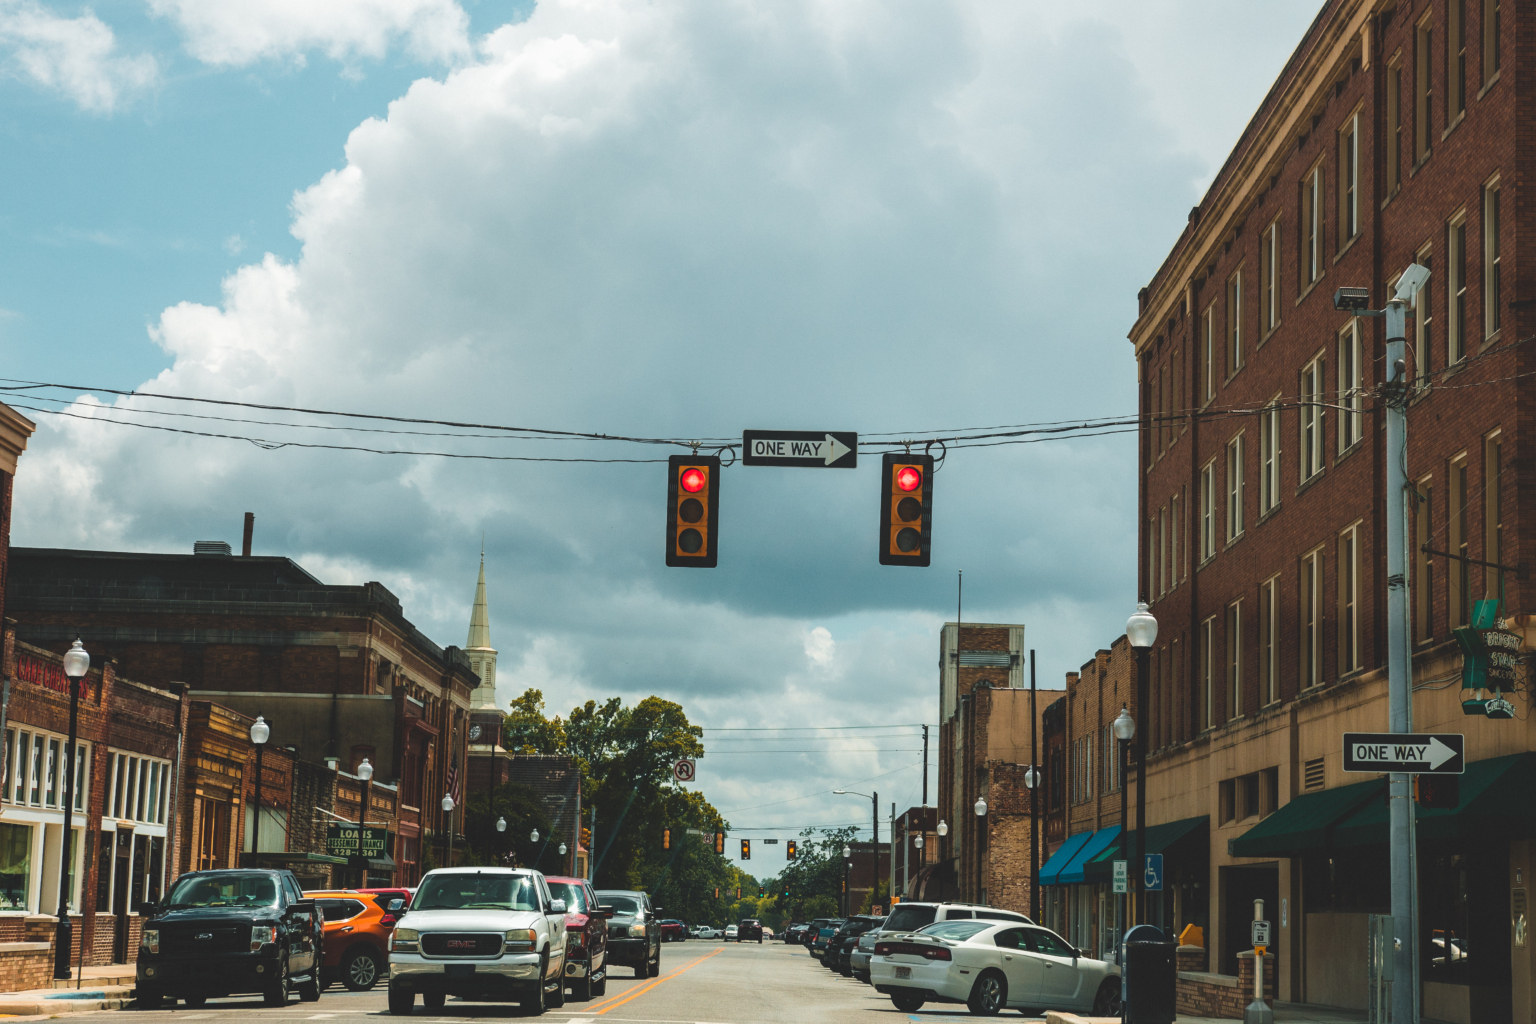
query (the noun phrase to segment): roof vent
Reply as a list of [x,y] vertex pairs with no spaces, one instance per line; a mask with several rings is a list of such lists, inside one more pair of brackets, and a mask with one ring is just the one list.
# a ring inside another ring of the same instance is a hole
[[229,543],[222,541],[195,541],[193,555],[217,555],[228,556],[232,555],[232,549]]

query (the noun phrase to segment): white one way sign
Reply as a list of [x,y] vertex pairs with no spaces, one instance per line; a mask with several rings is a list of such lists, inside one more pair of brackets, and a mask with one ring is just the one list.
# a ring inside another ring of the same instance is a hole
[[1389,772],[1417,774],[1460,774],[1464,772],[1464,736],[1457,734],[1344,733],[1344,767],[1346,771],[1363,772]]
[[857,432],[761,430],[745,430],[743,436],[743,464],[747,466],[766,465],[811,467],[816,468],[855,468],[857,457]]

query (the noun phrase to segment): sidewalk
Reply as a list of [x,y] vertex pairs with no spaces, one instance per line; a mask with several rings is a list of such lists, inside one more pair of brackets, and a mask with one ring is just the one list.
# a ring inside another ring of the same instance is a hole
[[[1276,1002],[1273,1007],[1276,1024],[1363,1024],[1366,1019],[1364,1012],[1317,1005]],[[1047,1024],[1120,1024],[1119,1018],[1101,1018],[1081,1017],[1071,1014],[1051,1012],[1046,1015]],[[1230,1024],[1231,1019],[1188,1016],[1180,1014],[1178,1018],[1179,1024]]]
[[134,964],[84,967],[83,978],[77,969],[70,980],[56,979],[49,988],[0,993],[0,1017],[49,1016],[58,1014],[124,1008],[132,1001],[135,981]]

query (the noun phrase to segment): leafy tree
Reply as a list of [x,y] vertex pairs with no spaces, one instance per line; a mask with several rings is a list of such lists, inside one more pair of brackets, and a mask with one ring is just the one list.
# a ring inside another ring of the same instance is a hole
[[[821,830],[807,828],[800,833],[796,858],[781,871],[774,891],[778,893],[782,910],[794,920],[805,920],[815,916],[828,916],[839,912],[842,906],[844,871],[843,846],[853,841],[859,828],[850,826],[842,828]],[[816,908],[831,908],[812,911],[813,901]]]
[[[542,802],[533,790],[523,785],[509,782],[497,787],[494,802],[487,792],[472,793],[463,806],[455,811],[455,830],[466,837],[468,849],[454,852],[455,865],[489,865],[498,864],[531,867],[549,874],[565,874],[569,872],[570,859],[559,854],[561,842],[574,843],[573,837],[556,834]],[[493,825],[498,818],[504,818],[508,826],[504,832],[498,832]],[[535,830],[541,836],[537,842],[530,837]]]

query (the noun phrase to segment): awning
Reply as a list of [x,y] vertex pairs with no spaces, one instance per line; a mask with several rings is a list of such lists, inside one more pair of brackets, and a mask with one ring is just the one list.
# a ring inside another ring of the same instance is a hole
[[1382,777],[1359,783],[1297,796],[1239,837],[1229,842],[1229,853],[1241,857],[1272,856],[1292,856],[1302,851],[1321,848],[1330,843],[1330,830],[1371,800],[1385,804],[1386,781]]
[[1096,856],[1117,839],[1120,833],[1120,826],[1116,825],[1095,832],[1059,874],[1055,884],[1062,885],[1078,884],[1085,881],[1083,868],[1087,861]]
[[[1177,821],[1148,826],[1144,834],[1144,854],[1162,854],[1198,829],[1203,833],[1208,829],[1209,815],[1202,815]],[[1099,880],[1112,878],[1114,860],[1119,859],[1119,845],[1117,841],[1084,864],[1084,875],[1087,880]],[[1135,854],[1135,839],[1133,834],[1127,837],[1127,850],[1132,858]]]
[[[1419,839],[1517,839],[1536,835],[1536,804],[1531,794],[1536,791],[1536,753],[1524,752],[1467,764],[1459,785],[1459,803],[1456,808],[1429,809],[1416,805],[1416,834]],[[1365,803],[1337,825],[1333,837],[1334,846],[1387,844],[1390,813],[1385,800]]]
[[241,866],[256,866],[262,864],[283,864],[312,863],[330,865],[344,865],[348,863],[347,858],[317,853],[291,852],[272,852],[250,853],[241,853]]
[[1039,880],[1041,885],[1057,885],[1057,876],[1060,872],[1082,848],[1094,833],[1082,832],[1069,837],[1047,861],[1040,869]]

